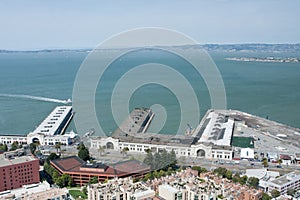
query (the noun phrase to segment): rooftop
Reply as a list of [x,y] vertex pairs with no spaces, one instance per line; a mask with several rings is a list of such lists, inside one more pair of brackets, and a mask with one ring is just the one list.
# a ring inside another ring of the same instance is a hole
[[300,171],[293,171],[293,172],[286,174],[276,179],[275,179],[272,181],[271,182],[278,185],[284,185],[290,182],[290,181],[297,180],[295,179],[300,180]]
[[[60,169],[65,172],[78,172],[99,175],[99,171],[95,171],[94,169],[103,169],[103,170],[102,174],[111,175],[124,175],[128,173],[138,173],[150,169],[150,167],[136,160],[129,160],[121,162],[116,163],[111,165],[105,165],[101,163],[92,164],[88,164],[79,158],[75,156],[53,160],[50,162]],[[83,170],[81,169],[86,168]]]
[[206,116],[204,122],[199,124],[199,125],[196,129],[198,137],[200,137],[199,142],[209,143],[210,142],[216,145],[225,146],[230,146],[231,144],[231,138],[233,133],[234,121],[234,120],[225,115],[218,111],[210,110]]
[[52,111],[32,133],[36,134],[40,134],[41,133],[47,135],[54,135],[61,124],[66,117],[68,113],[72,110],[72,106],[58,106]]
[[8,159],[5,158],[4,154],[0,154],[0,167],[2,167],[18,164],[26,162],[29,162],[35,160],[37,159],[32,156],[25,156],[15,157]]
[[147,128],[146,124],[151,122],[151,118],[153,114],[151,110],[152,109],[144,108],[135,108],[129,115],[122,123],[118,129],[114,132],[112,136],[117,136],[128,133],[143,133],[145,132]]

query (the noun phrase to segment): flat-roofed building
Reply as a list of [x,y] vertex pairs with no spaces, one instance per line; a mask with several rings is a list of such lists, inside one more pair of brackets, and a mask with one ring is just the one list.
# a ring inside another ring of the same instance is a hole
[[35,158],[32,156],[15,156],[10,153],[12,152],[7,152],[1,155],[0,156],[0,175],[1,179],[0,184],[0,191],[10,190],[14,189],[19,188],[26,184],[38,183],[40,181],[39,174],[39,160]]
[[270,192],[273,190],[277,190],[281,193],[279,194],[287,194],[287,193],[289,189],[300,190],[300,171],[296,171],[289,173],[277,178],[273,180],[268,182],[268,187],[269,185],[268,191]]

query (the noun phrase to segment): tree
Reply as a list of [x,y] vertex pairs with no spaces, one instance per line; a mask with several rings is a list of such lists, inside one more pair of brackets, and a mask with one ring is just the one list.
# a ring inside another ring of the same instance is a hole
[[262,193],[262,196],[261,200],[271,200],[272,198],[272,197],[265,193]]
[[225,176],[227,179],[231,180],[232,178],[233,173],[229,170],[227,170]]
[[267,158],[264,158],[262,161],[262,163],[264,167],[268,167],[268,162]]
[[276,198],[276,197],[280,196],[280,192],[279,191],[274,189],[274,190],[271,191],[271,194],[272,198]]
[[91,184],[95,184],[99,182],[98,179],[98,178],[99,177],[95,176],[91,178],[89,182]]
[[245,175],[241,177],[240,176],[239,182],[241,185],[245,185],[247,182],[248,177]]
[[55,153],[51,153],[47,158],[46,162],[47,160],[47,163],[50,163],[51,160],[54,160],[60,157]]
[[162,161],[161,156],[159,153],[155,153],[154,156],[154,170],[156,170],[161,169],[162,165]]
[[8,151],[8,148],[6,144],[2,144],[1,142],[0,147],[0,151],[4,152]]
[[249,187],[258,188],[259,184],[259,179],[254,177],[249,177],[247,181],[247,184]]
[[14,141],[11,145],[10,151],[13,151],[19,148],[19,145],[17,141]]
[[227,169],[222,167],[219,167],[215,169],[214,170],[213,172],[219,176],[222,176],[224,179],[226,177]]
[[240,179],[240,176],[237,172],[233,177],[232,179],[234,183],[238,183]]
[[100,153],[100,157],[101,156],[105,155],[103,154],[105,151],[105,146],[100,146],[98,150],[98,152]]
[[31,154],[33,154],[34,155],[37,147],[37,143],[30,143],[30,146],[29,144]]
[[82,189],[82,191],[86,196],[88,192],[87,190],[87,187],[85,185]]
[[149,153],[151,153],[151,149],[147,148],[149,149],[145,149],[144,151],[148,154]]
[[73,186],[73,181],[69,174],[63,174],[63,175],[59,177],[55,180],[55,184],[62,188],[63,187],[69,186],[69,187]]
[[192,168],[193,170],[197,170],[198,172],[198,174],[207,172],[207,169],[205,168],[203,168],[199,166],[193,166]]
[[121,152],[123,156],[123,157],[127,156],[127,151],[128,153],[129,149],[128,147],[124,147],[121,151]]
[[55,145],[56,150],[58,155],[60,156],[61,154],[61,143],[59,142],[58,141]]
[[78,153],[78,157],[85,161],[89,160],[90,158],[89,151],[85,146],[83,143],[77,148],[79,149]]

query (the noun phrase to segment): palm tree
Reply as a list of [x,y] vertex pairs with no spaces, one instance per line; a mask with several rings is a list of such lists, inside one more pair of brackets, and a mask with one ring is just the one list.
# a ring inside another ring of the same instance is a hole
[[124,147],[121,152],[125,158],[125,154],[127,157],[127,151],[128,153],[129,149],[128,147]]
[[[61,155],[61,143],[59,142],[58,141],[55,145],[56,151],[57,149],[57,155],[58,153],[60,157]],[[59,151],[58,152],[58,150],[59,150]]]
[[103,156],[103,154],[105,151],[105,146],[100,146],[98,150],[98,151],[100,154],[100,156]]

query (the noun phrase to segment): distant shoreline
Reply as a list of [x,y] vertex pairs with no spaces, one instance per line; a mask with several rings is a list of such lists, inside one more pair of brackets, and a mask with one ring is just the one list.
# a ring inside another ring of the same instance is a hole
[[267,62],[284,63],[296,63],[300,62],[300,59],[296,58],[286,58],[270,57],[263,58],[249,57],[251,58],[243,57],[233,57],[231,58],[225,58],[225,60],[237,61],[246,62]]
[[[292,44],[254,44],[249,43],[247,44],[197,44],[193,45],[171,46],[174,47],[186,49],[203,49],[207,51],[211,51],[232,52],[300,52],[300,43]],[[41,53],[56,52],[87,52],[87,53],[93,50],[93,48],[45,48],[43,49],[21,50],[14,50],[0,49],[0,53],[36,53],[43,52]],[[161,47],[163,46],[149,46],[149,48]],[[122,48],[117,48],[117,47],[113,50],[119,49],[124,49]],[[107,50],[111,50],[113,49],[105,49]]]

